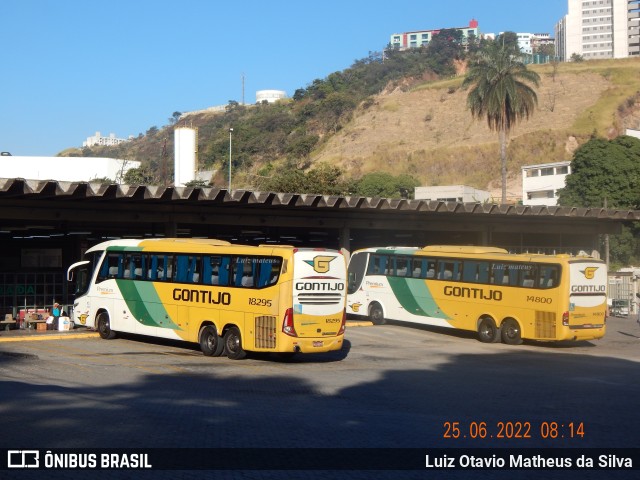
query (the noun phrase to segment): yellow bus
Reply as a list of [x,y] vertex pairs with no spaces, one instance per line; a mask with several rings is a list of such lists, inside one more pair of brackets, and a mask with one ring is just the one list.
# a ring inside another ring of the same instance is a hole
[[510,254],[502,248],[437,245],[423,248],[401,247],[371,248],[355,251],[350,260],[348,269],[347,310],[348,316],[365,317],[377,324],[384,323],[385,319],[473,331],[477,333],[480,341],[489,343],[502,341],[508,344],[519,344],[525,339],[546,341],[599,339],[604,336],[607,309],[606,290],[607,275],[605,263],[595,258],[584,256],[524,254]]
[[220,240],[167,238],[140,240],[129,239],[106,241],[88,249],[84,260],[68,267],[68,279],[76,282],[73,316],[73,323],[96,329],[102,338],[109,339],[122,332],[187,341],[198,343],[204,355],[217,356],[224,354],[231,359],[242,359],[248,351],[278,353],[286,356],[296,353],[324,352],[342,349],[345,328],[346,264],[344,256],[339,251],[272,245],[251,246],[235,245]]

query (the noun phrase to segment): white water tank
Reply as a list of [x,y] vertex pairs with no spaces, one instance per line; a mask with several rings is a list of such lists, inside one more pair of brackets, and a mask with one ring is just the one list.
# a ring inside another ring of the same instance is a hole
[[279,100],[286,99],[286,92],[281,90],[261,90],[256,92],[256,103],[261,103],[266,100],[269,103],[273,103]]
[[185,186],[185,184],[195,179],[197,167],[197,129],[186,127],[177,127],[174,132],[175,143],[174,170],[174,186]]

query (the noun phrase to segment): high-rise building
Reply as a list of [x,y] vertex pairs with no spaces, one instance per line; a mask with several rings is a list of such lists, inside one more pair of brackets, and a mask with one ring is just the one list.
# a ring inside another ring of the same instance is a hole
[[640,0],[568,0],[568,14],[557,23],[555,28],[556,46],[556,54],[562,61],[570,61],[573,54],[579,55],[586,60],[594,59],[623,58],[640,54]]
[[[434,35],[437,35],[443,28],[435,30],[424,30],[399,33],[395,33],[390,36],[390,44],[392,48],[403,50],[413,48],[424,47],[430,42]],[[462,39],[463,45],[467,43],[470,37],[474,37],[479,40],[479,25],[477,20],[472,19],[467,27],[451,27],[447,29],[459,30],[462,34]]]

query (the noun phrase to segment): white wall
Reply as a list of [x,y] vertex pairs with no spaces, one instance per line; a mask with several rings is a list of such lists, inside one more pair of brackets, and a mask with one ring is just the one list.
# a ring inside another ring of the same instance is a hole
[[183,186],[187,183],[195,179],[197,164],[196,153],[197,147],[196,142],[197,132],[195,128],[180,127],[175,129],[174,134],[175,141],[174,154],[174,186]]
[[463,185],[451,185],[449,186],[438,186],[416,187],[414,197],[417,200],[441,200],[465,202],[473,203],[478,202],[484,202],[490,200],[490,192]]
[[100,157],[48,157],[26,156],[0,156],[0,178],[22,178],[30,180],[49,180],[86,182],[98,178],[109,178],[116,181],[120,180],[120,176],[130,169],[139,168],[141,162]]
[[[552,163],[526,166],[522,167],[522,171],[523,205],[540,205],[553,206],[557,205],[557,190],[565,187],[565,178],[571,171],[570,162],[558,162]],[[537,176],[528,176],[531,171],[536,171]],[[566,167],[569,173],[558,173]],[[552,171],[554,174],[545,174]]]

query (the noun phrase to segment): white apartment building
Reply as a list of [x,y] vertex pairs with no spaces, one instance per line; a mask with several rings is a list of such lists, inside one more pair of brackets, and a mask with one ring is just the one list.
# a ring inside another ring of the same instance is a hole
[[[513,32],[517,35],[518,46],[521,52],[529,55],[533,54],[535,49],[546,44],[554,44],[555,40],[551,38],[549,33],[541,33]],[[485,33],[481,36],[486,39],[490,39],[495,40],[497,34],[493,33]],[[502,35],[506,32],[499,32],[498,35]]]
[[87,140],[81,145],[84,147],[89,147],[97,145],[102,146],[114,146],[127,141],[127,139],[117,138],[114,133],[110,133],[108,137],[103,137],[99,131],[93,136],[87,137]]
[[595,59],[624,58],[640,54],[640,0],[568,0],[568,14],[557,23],[555,28],[556,44],[556,55],[563,61],[570,61],[573,54],[581,55],[585,60]]
[[522,200],[524,205],[538,205],[553,206],[557,205],[558,194],[558,190],[565,187],[565,179],[567,175],[571,173],[571,168],[570,161],[524,166],[522,168]]

